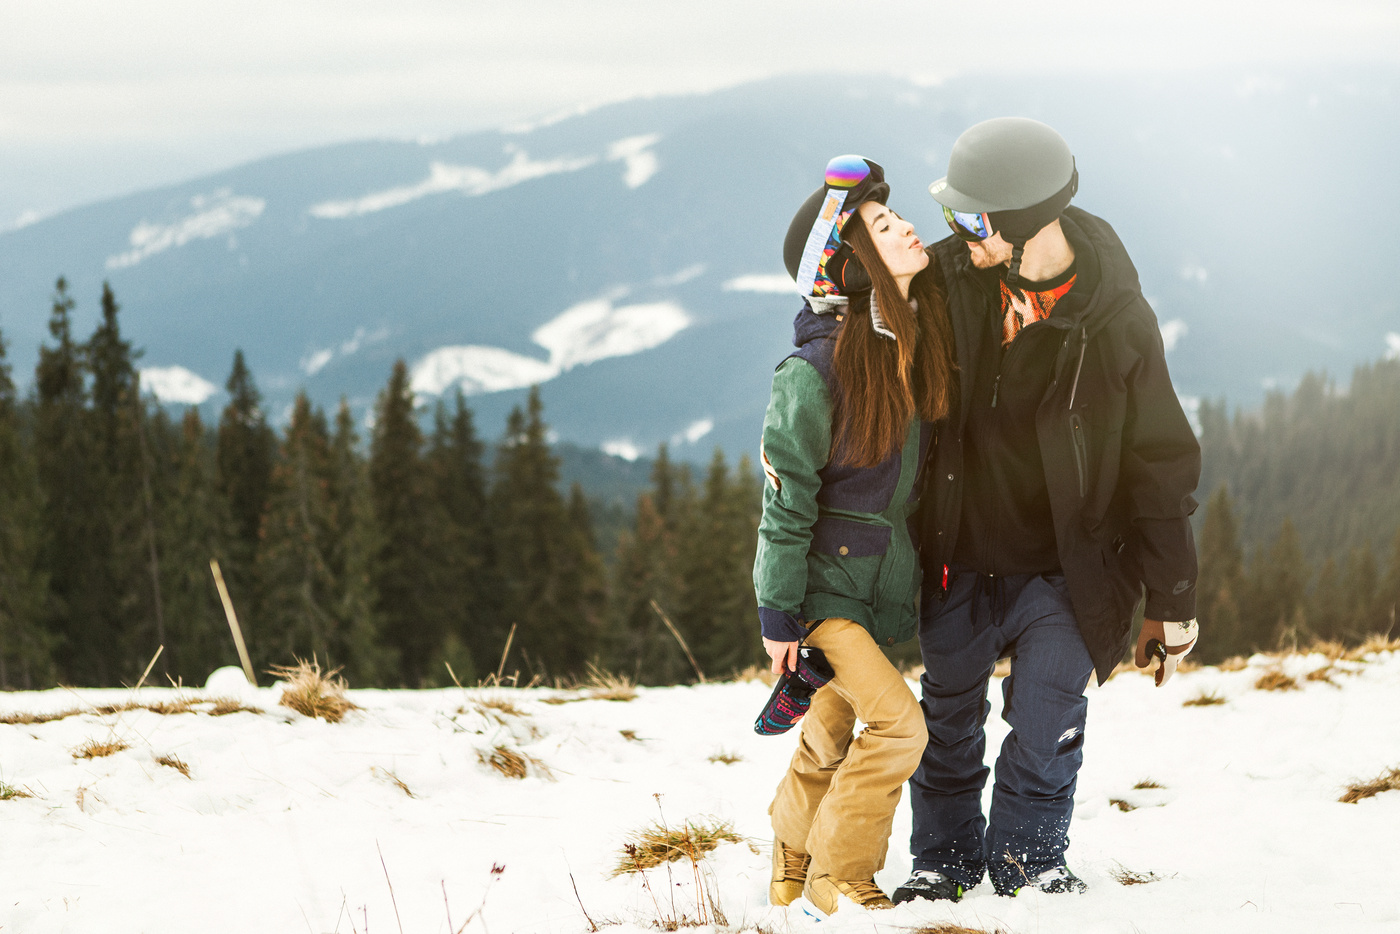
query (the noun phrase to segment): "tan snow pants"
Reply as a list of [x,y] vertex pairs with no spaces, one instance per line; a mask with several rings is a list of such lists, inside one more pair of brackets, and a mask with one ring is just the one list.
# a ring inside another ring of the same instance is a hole
[[[864,627],[848,619],[828,618],[813,629],[805,644],[823,650],[836,676],[814,695],[809,711],[802,721],[797,749],[769,810],[777,840],[812,856],[808,879],[823,875],[844,881],[869,880],[883,867],[894,814],[903,786],[918,766],[928,739],[921,708],[905,680],[883,654]],[[866,728],[853,738],[853,728],[858,718]]]

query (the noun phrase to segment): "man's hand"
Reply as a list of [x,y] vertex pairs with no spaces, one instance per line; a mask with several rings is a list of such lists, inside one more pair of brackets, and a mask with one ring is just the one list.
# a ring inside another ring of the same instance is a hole
[[799,643],[795,641],[791,642],[779,642],[763,637],[763,643],[766,651],[772,660],[771,671],[775,674],[781,675],[786,671],[796,671],[797,665]]
[[1198,637],[1198,626],[1195,619],[1183,622],[1165,622],[1148,619],[1144,621],[1137,644],[1135,655],[1135,667],[1148,668],[1153,658],[1159,660],[1160,664],[1155,673],[1155,684],[1159,687],[1166,683],[1175,671],[1180,661],[1193,649]]

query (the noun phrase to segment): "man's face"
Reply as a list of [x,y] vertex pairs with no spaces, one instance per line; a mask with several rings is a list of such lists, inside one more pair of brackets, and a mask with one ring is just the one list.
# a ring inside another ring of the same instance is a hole
[[979,269],[990,269],[998,265],[1009,264],[1012,258],[1013,247],[1002,238],[1001,233],[997,232],[985,240],[968,243],[972,264]]

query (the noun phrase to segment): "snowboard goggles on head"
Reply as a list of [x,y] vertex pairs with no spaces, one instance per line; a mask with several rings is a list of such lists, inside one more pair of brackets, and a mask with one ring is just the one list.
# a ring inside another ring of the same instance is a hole
[[992,236],[993,232],[988,213],[969,213],[955,211],[945,205],[943,209],[944,218],[954,233],[960,238],[968,242],[980,242]]

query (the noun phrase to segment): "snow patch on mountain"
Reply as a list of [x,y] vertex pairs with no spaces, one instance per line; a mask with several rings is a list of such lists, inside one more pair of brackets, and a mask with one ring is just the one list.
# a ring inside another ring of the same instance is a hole
[[428,178],[414,184],[394,187],[351,199],[326,201],[312,206],[308,211],[312,216],[323,219],[346,219],[397,207],[428,196],[455,192],[471,196],[479,196],[549,175],[580,170],[596,162],[596,157],[563,157],[546,160],[532,160],[524,150],[511,146],[506,149],[513,155],[509,164],[494,172],[472,165],[455,165],[435,161],[430,164]]
[[550,353],[547,362],[499,348],[474,345],[438,348],[413,365],[410,382],[415,393],[438,395],[456,384],[468,395],[509,390],[546,382],[573,368],[612,357],[632,355],[659,346],[690,325],[692,319],[678,304],[667,302],[614,306],[612,298],[600,298],[575,305],[535,330],[531,339]]
[[780,294],[791,294],[795,289],[794,279],[786,274],[749,274],[736,277],[725,282],[722,286],[723,291],[737,291]]
[[300,361],[300,367],[307,376],[314,376],[337,356],[344,357],[355,353],[364,346],[380,342],[388,338],[391,333],[386,326],[371,332],[365,327],[358,327],[351,338],[334,347],[324,348],[310,353]]
[[1394,332],[1388,332],[1385,337],[1387,348],[1385,355],[1385,360],[1400,360],[1400,333]]
[[559,371],[549,363],[494,347],[469,345],[440,348],[431,352],[412,367],[410,387],[417,394],[440,395],[450,387],[459,386],[466,395],[504,391],[546,382],[557,376]]
[[605,298],[575,305],[532,333],[532,340],[550,352],[550,363],[561,372],[606,358],[635,354],[661,345],[692,323],[689,315],[676,304],[668,302],[641,304],[615,307]]
[[180,366],[142,368],[139,373],[140,390],[155,396],[160,402],[193,405],[201,405],[218,391],[217,386],[195,373]]
[[683,284],[697,278],[705,272],[707,267],[703,264],[694,264],[667,276],[661,276],[652,280],[652,285],[663,288],[672,287]]
[[659,170],[659,158],[651,149],[661,138],[660,134],[647,134],[630,137],[614,142],[609,147],[607,157],[609,161],[624,161],[624,183],[630,188],[635,189],[646,183]]
[[209,195],[197,195],[190,199],[191,213],[167,224],[154,224],[142,221],[130,233],[128,251],[107,257],[106,268],[112,270],[132,267],[151,256],[196,240],[213,238],[250,225],[262,215],[266,207],[266,199],[249,196],[236,196],[228,189],[221,189]]
[[621,458],[630,462],[635,461],[642,453],[641,448],[629,438],[621,438],[604,441],[600,446],[602,451],[609,455]]
[[713,418],[705,418],[694,422],[672,437],[672,445],[677,447],[683,443],[695,444],[713,430],[715,424]]

